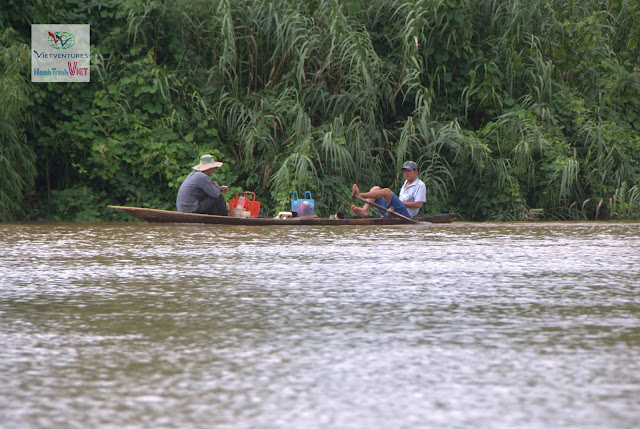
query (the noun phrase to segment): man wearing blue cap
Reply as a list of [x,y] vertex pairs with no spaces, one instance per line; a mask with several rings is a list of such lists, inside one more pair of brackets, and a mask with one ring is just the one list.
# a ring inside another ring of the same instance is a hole
[[[414,217],[419,211],[422,204],[426,202],[426,186],[418,177],[418,171],[417,164],[412,161],[407,161],[402,165],[402,170],[405,180],[398,197],[388,188],[383,189],[378,186],[374,186],[369,192],[360,193],[358,186],[354,183],[353,188],[354,194],[388,208],[392,207],[395,212],[407,217]],[[360,216],[367,217],[369,213],[369,204],[365,204],[363,207],[351,206],[352,211]],[[388,214],[380,210],[383,216],[388,216]]]

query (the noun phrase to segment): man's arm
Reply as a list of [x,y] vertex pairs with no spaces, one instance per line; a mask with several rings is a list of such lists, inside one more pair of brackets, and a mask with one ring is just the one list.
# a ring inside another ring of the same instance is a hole
[[211,183],[216,186],[224,193],[228,191],[228,186],[220,186],[216,180],[211,180]]
[[[413,192],[404,194],[401,191],[401,200],[407,208],[418,209],[420,208],[422,204],[426,202],[426,187],[423,182],[417,182],[417,187],[413,188]],[[405,198],[411,199],[411,201],[406,201],[402,199]]]
[[218,198],[221,194],[222,191],[221,188],[213,183],[206,174],[198,174],[197,179],[197,186],[208,195],[213,198]]
[[408,208],[420,208],[423,203],[418,201],[403,201],[404,205]]

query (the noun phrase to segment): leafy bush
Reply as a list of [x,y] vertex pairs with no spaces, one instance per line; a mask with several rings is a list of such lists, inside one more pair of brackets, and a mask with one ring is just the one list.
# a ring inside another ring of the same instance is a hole
[[[430,195],[423,212],[458,211],[464,219],[514,220],[527,218],[533,209],[550,219],[594,217],[595,210],[580,209],[584,201],[618,201],[597,214],[638,218],[636,190],[640,182],[640,72],[640,7],[636,1],[540,0],[521,2],[482,0],[383,0],[369,3],[354,0],[282,1],[181,0],[177,2],[125,0],[80,1],[25,4],[11,0],[0,14],[0,29],[12,45],[0,45],[0,99],[4,107],[0,131],[3,147],[0,172],[0,220],[30,217],[111,218],[95,205],[120,204],[173,209],[179,184],[202,153],[213,153],[226,164],[218,179],[234,189],[255,190],[267,215],[286,208],[292,191],[312,190],[321,216],[345,208],[334,192],[348,194],[351,184],[389,186],[398,191],[403,181],[398,169],[407,158],[417,161]],[[29,21],[38,22],[86,22],[92,25],[92,82],[84,84],[35,84],[27,81]],[[82,192],[88,207],[76,202]]]

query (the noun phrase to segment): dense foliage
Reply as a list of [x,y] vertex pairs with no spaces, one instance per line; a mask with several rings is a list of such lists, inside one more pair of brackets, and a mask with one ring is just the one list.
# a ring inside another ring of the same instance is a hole
[[[256,191],[267,215],[286,208],[292,190],[312,190],[320,215],[345,208],[332,191],[348,195],[352,183],[401,187],[400,165],[409,158],[416,161],[430,192],[424,213],[456,211],[465,219],[569,219],[603,217],[640,218],[640,5],[637,0],[311,0],[307,1],[233,0],[56,0],[27,2],[8,0],[0,13],[0,220],[25,219],[93,220],[118,218],[105,205],[118,204],[173,209],[178,186],[202,153],[212,153],[225,163],[216,178],[232,187],[230,195],[241,189]],[[30,23],[91,23],[92,58],[91,83],[30,83]]]

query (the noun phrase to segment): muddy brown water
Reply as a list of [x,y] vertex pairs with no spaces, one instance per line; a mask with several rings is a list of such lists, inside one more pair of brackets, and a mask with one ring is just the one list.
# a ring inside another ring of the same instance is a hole
[[0,224],[0,426],[10,428],[637,428],[640,424],[640,223],[457,223],[445,225],[374,227],[248,227],[125,223],[83,224],[56,223]]

